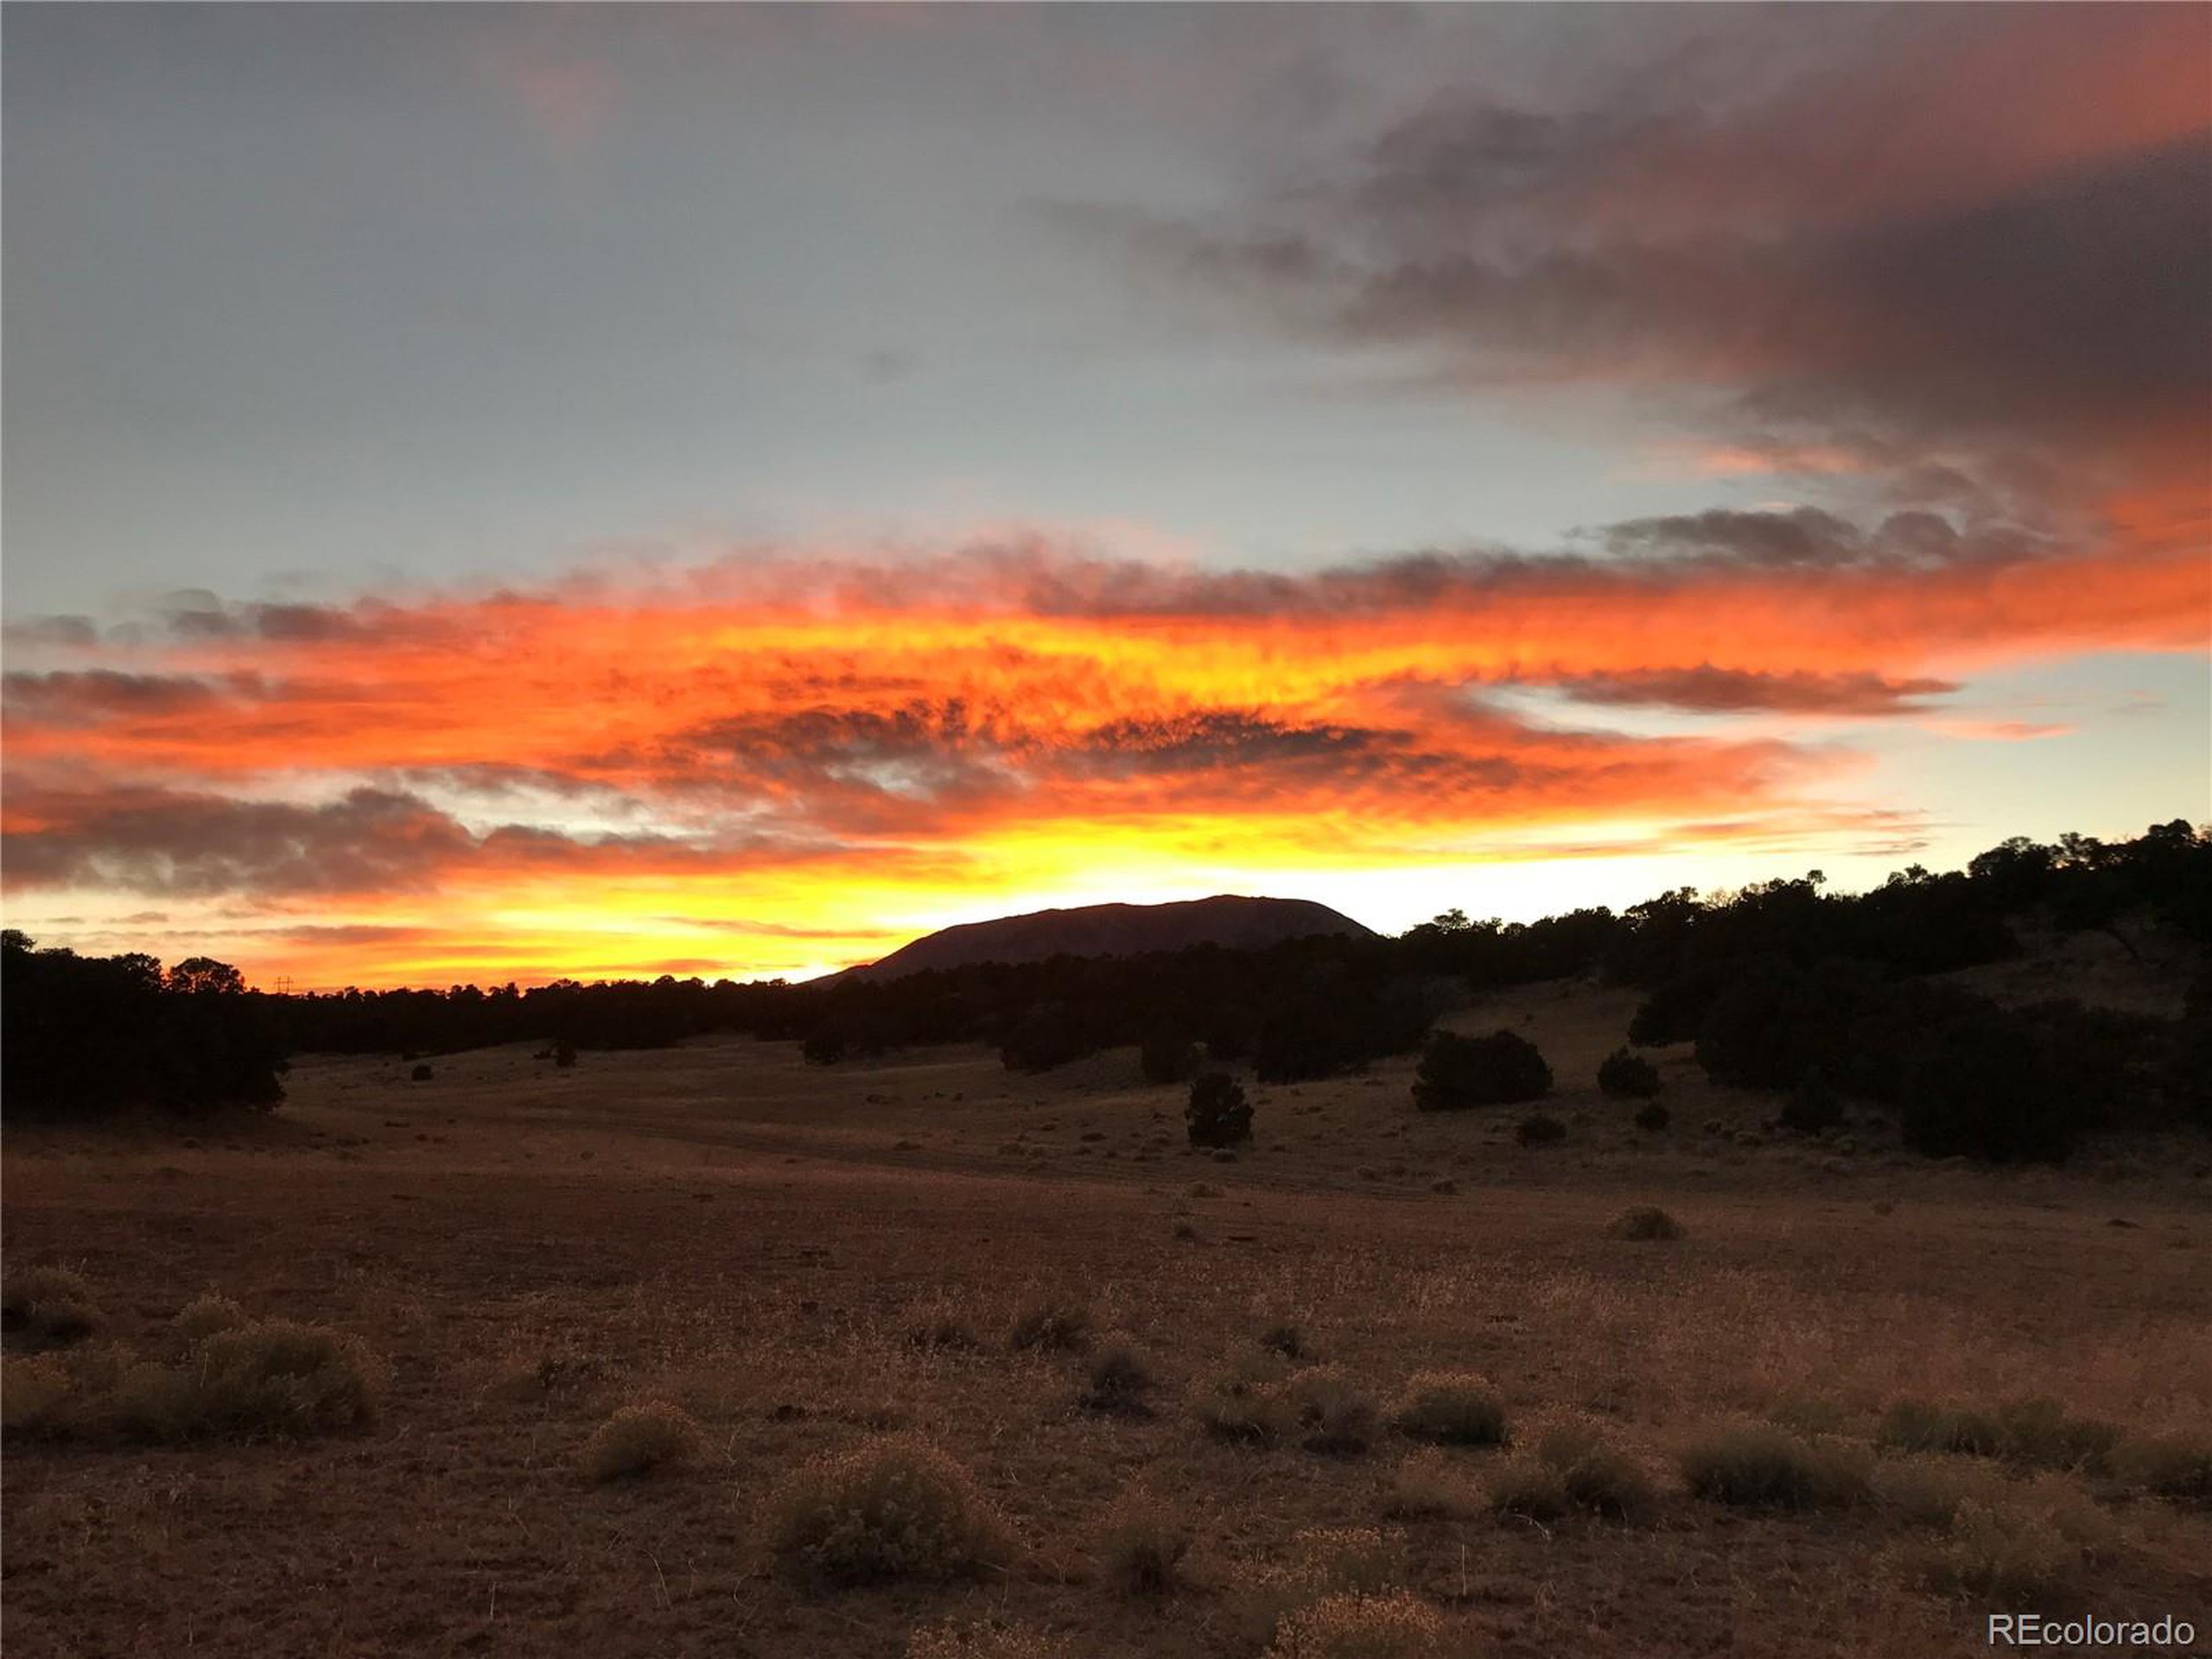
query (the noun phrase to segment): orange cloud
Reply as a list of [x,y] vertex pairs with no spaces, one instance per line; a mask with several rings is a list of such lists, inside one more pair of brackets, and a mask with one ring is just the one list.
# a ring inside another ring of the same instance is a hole
[[[550,974],[708,960],[798,964],[877,955],[892,922],[1102,882],[1143,888],[1205,871],[1318,871],[1468,858],[1517,839],[1576,840],[1592,824],[1812,820],[1850,751],[1771,735],[1776,720],[1919,718],[1976,667],[2102,649],[2201,650],[2212,604],[2204,563],[2189,548],[2121,537],[2075,553],[1960,533],[1932,515],[1897,515],[1867,531],[1822,513],[1716,513],[1614,526],[1600,555],[1421,556],[1299,575],[1122,563],[1034,540],[948,555],[804,560],[755,555],[655,578],[580,577],[544,589],[327,607],[191,605],[133,638],[30,632],[45,664],[6,677],[8,888],[248,906],[257,964],[308,981]],[[1611,711],[1624,706],[1769,717],[1759,738],[1613,730]],[[1514,711],[1529,687],[1557,694],[1548,721]]]

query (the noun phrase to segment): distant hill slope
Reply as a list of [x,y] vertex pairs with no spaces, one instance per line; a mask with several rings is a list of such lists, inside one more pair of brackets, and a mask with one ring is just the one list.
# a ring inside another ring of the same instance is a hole
[[988,962],[1017,963],[1045,960],[1057,955],[1104,957],[1178,950],[1209,942],[1236,950],[1260,948],[1287,939],[1323,934],[1372,937],[1371,930],[1324,905],[1297,899],[1221,895],[1203,899],[1153,905],[1114,904],[1046,911],[949,927],[922,938],[876,962],[832,977],[882,981],[918,972]]

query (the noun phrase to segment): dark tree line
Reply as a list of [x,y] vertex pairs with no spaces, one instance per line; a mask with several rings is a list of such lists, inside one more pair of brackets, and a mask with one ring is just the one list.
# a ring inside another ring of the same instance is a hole
[[281,1101],[284,1051],[270,1014],[272,999],[245,991],[237,969],[207,957],[188,958],[165,971],[150,955],[84,957],[65,949],[39,950],[26,934],[9,929],[0,939],[0,1095],[8,1118],[89,1119],[141,1109],[195,1116],[230,1105],[269,1109]]
[[[1521,925],[1446,913],[1395,938],[1315,937],[1247,951],[1210,945],[1129,957],[978,964],[880,982],[847,978],[814,985],[676,979],[264,997],[135,957],[84,959],[12,939],[7,955],[8,1106],[30,1101],[274,1099],[276,1056],[296,1051],[423,1055],[524,1040],[570,1051],[655,1047],[716,1031],[796,1042],[818,1065],[911,1046],[983,1041],[1014,1070],[1045,1071],[1110,1047],[1138,1046],[1156,1081],[1183,1081],[1204,1065],[1248,1063],[1266,1083],[1322,1077],[1421,1046],[1442,1010],[1462,993],[1572,976],[1598,977],[1647,993],[1629,1035],[1639,1046],[1689,1040],[1717,1082],[1860,1097],[1894,1105],[1915,1145],[1986,1156],[2057,1156],[2085,1128],[2212,1117],[2206,1080],[2208,990],[2178,1027],[2060,1005],[2011,1013],[1929,976],[2018,956],[2020,925],[2107,931],[2133,953],[2147,926],[2212,947],[2212,834],[2177,820],[2128,842],[2009,840],[1952,874],[1910,868],[1865,895],[1831,894],[1818,874],[1708,898],[1681,889],[1618,912],[1598,907]],[[141,1034],[91,1052],[123,1027]]]

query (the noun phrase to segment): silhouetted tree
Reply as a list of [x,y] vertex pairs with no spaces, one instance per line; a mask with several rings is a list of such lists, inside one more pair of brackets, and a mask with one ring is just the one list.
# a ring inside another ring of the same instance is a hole
[[1240,1084],[1226,1072],[1214,1071],[1200,1074],[1191,1085],[1185,1114],[1189,1142],[1194,1146],[1220,1147],[1250,1139],[1253,1110]]
[[1421,1111],[1451,1110],[1535,1100],[1549,1093],[1554,1081],[1551,1071],[1535,1046],[1516,1033],[1502,1029],[1486,1037],[1468,1037],[1441,1031],[1432,1036],[1424,1052],[1412,1093],[1415,1107]]
[[1662,1080],[1656,1067],[1651,1062],[1621,1047],[1607,1056],[1598,1070],[1597,1079],[1600,1090],[1610,1096],[1629,1098],[1649,1098],[1661,1093]]

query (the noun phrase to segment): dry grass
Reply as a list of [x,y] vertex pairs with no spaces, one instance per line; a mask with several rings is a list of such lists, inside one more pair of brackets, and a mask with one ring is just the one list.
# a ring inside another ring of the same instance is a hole
[[170,1331],[175,1338],[188,1349],[214,1336],[247,1325],[252,1322],[236,1301],[216,1294],[200,1296],[182,1308],[170,1321]]
[[1086,1410],[1127,1416],[1149,1415],[1147,1397],[1159,1384],[1155,1362],[1135,1338],[1124,1332],[1112,1332],[1105,1336],[1084,1363],[1085,1384],[1078,1401]]
[[80,1274],[65,1268],[52,1265],[30,1267],[10,1273],[0,1287],[0,1325],[39,1346],[58,1346],[80,1341],[101,1331],[106,1322],[89,1283]]
[[2024,1468],[2101,1473],[2122,1434],[2117,1424],[2073,1414],[2047,1397],[2009,1400],[1992,1410],[1964,1407],[1939,1407],[1910,1397],[1894,1402],[1884,1414],[1879,1431],[1881,1443],[1901,1450],[1995,1457]]
[[[2179,1144],[2126,1152],[2133,1174],[2101,1181],[2092,1169],[1986,1173],[1895,1162],[1893,1135],[1862,1136],[1850,1173],[1792,1141],[1639,1135],[1586,1088],[1548,1108],[1573,1126],[1567,1147],[1522,1152],[1510,1120],[1417,1118],[1406,1067],[1306,1086],[1268,1106],[1262,1150],[1221,1173],[1128,1155],[1159,1128],[1131,1055],[1043,1078],[1013,1077],[986,1052],[920,1050],[854,1067],[805,1068],[787,1046],[709,1039],[670,1051],[533,1063],[527,1050],[441,1058],[435,1081],[410,1087],[391,1060],[304,1058],[269,1122],[225,1145],[118,1144],[112,1138],[10,1132],[4,1180],[9,1263],[87,1262],[109,1324],[99,1338],[31,1355],[8,1336],[4,1503],[10,1653],[805,1654],[810,1659],[882,1659],[915,1629],[982,1650],[1002,1635],[1086,1659],[1254,1659],[1288,1611],[1336,1595],[1411,1587],[1446,1620],[1445,1652],[1685,1659],[1726,1649],[1802,1659],[1847,1647],[1953,1659],[1982,1651],[1969,1543],[2021,1533],[2044,1497],[1998,1459],[1883,1457],[1869,1501],[1837,1510],[1738,1509],[1669,1496],[1671,1467],[1658,1470],[1657,1525],[1586,1524],[1546,1434],[1561,1407],[1599,1417],[1616,1449],[1644,1466],[1700,1426],[1789,1412],[1809,1445],[1865,1441],[1901,1398],[1986,1408],[2045,1396],[2067,1416],[2122,1425],[2113,1478],[2072,1484],[2106,1499],[2118,1535],[2050,1580],[2105,1607],[2187,1607],[2200,1599],[2212,1517],[2187,1497],[2187,1431],[2212,1419],[2212,1335],[2202,1316],[2212,1217]],[[1351,1389],[1382,1392],[1422,1369],[1480,1373],[1509,1408],[1515,1451],[1434,1451],[1407,1460],[1408,1494],[1458,1471],[1452,1503],[1510,1459],[1545,1470],[1566,1526],[1409,1516],[1383,1570],[1314,1573],[1296,1534],[1342,1534],[1390,1502],[1408,1441],[1373,1465],[1280,1451],[1260,1456],[1217,1436],[1199,1416],[1237,1414],[1294,1447],[1288,1368],[1253,1339],[1279,1322],[1316,1333]],[[975,1581],[824,1594],[801,1553],[764,1558],[769,1497],[796,1470],[840,1457],[889,1406],[989,1494],[1007,1533],[1037,1542]],[[190,1344],[170,1316],[219,1285],[253,1315],[322,1323],[389,1362],[374,1433],[299,1441],[255,1432],[121,1447],[88,1408],[141,1364],[168,1371]],[[1014,1315],[1029,1303],[1080,1301],[1141,1332],[1163,1381],[1150,1418],[1070,1409],[1083,1361],[1046,1350],[1009,1353]],[[664,1399],[699,1421],[714,1449],[712,1477],[586,1485],[574,1453],[632,1401]],[[1529,1028],[1561,1077],[1618,1045],[1634,999],[1592,988],[1509,993],[1475,1029]],[[1101,1539],[1118,1492],[1139,1472],[1190,1547],[1169,1598],[1124,1593]],[[1773,1103],[1709,1090],[1681,1054],[1661,1055],[1679,1123],[1754,1128]],[[1935,1460],[1993,1484],[1993,1533],[1955,1525],[1958,1495],[1905,1491],[1891,1466]],[[1628,1205],[1649,1201],[1692,1222],[1694,1247],[1628,1248],[1605,1235]],[[1057,1118],[1058,1149],[1092,1130],[1124,1156],[1010,1160],[995,1151]],[[1245,1584],[1264,1578],[1296,1589],[1248,1628]],[[976,1352],[906,1340],[925,1322],[980,1333]],[[1230,1188],[1203,1202],[1184,1196],[1197,1174]],[[1359,1181],[1358,1160],[1408,1173]]]
[[807,1580],[839,1586],[896,1579],[939,1580],[972,1575],[1007,1562],[1014,1550],[1007,1525],[963,1466],[942,1450],[923,1440],[902,1435],[812,1459],[779,1484],[767,1498],[764,1541],[768,1553],[785,1573]]
[[1686,1234],[1683,1226],[1663,1208],[1652,1205],[1638,1205],[1624,1211],[1608,1224],[1607,1234],[1614,1238],[1642,1242],[1667,1242],[1679,1239]]
[[1410,1519],[1464,1519],[1479,1512],[1483,1499],[1478,1487],[1453,1459],[1437,1449],[1428,1448],[1412,1452],[1399,1464],[1385,1501],[1384,1512],[1391,1517]]
[[1684,1478],[1693,1496],[1736,1507],[1796,1510],[1842,1508],[1861,1502],[1871,1493],[1870,1460],[1850,1445],[1837,1440],[1815,1440],[1801,1438],[1770,1423],[1739,1422],[1708,1428],[1686,1442],[1678,1459]]
[[1308,1367],[1295,1373],[1281,1385],[1283,1396],[1295,1411],[1302,1432],[1301,1444],[1309,1451],[1337,1455],[1356,1455],[1370,1450],[1382,1432],[1382,1410],[1376,1396],[1337,1365]]
[[66,1364],[58,1356],[47,1354],[27,1357],[8,1357],[0,1360],[0,1431],[12,1437],[52,1433],[59,1431],[74,1392],[74,1382]]
[[1076,1659],[1076,1650],[1066,1642],[1032,1625],[1001,1623],[995,1619],[970,1624],[951,1620],[916,1629],[912,1632],[906,1650],[906,1659]]
[[2016,1495],[1989,1497],[1968,1497],[1959,1501],[1942,1541],[1907,1551],[1907,1560],[1921,1582],[1940,1593],[1961,1597],[1977,1605],[2020,1609],[2061,1605],[2077,1592],[2083,1570],[2109,1552],[2115,1535],[2112,1523],[2093,1502],[2063,1479],[2045,1476]]
[[2166,1435],[2137,1438],[2121,1443],[2113,1459],[2120,1477],[2158,1497],[2186,1505],[2202,1508],[2212,1507],[2212,1435],[2202,1431],[2183,1431]]
[[663,1401],[653,1400],[623,1407],[594,1431],[584,1447],[582,1461],[585,1474],[597,1483],[683,1467],[696,1459],[703,1444],[699,1425],[685,1410]]
[[1278,1625],[1265,1659],[1392,1659],[1440,1652],[1444,1624],[1435,1610],[1407,1591],[1397,1590],[1374,1595],[1350,1593],[1332,1595],[1285,1617]]
[[1131,1487],[1119,1497],[1107,1516],[1099,1539],[1099,1553],[1108,1582],[1128,1595],[1154,1597],[1168,1594],[1179,1587],[1180,1567],[1194,1541],[1192,1529],[1145,1487]]
[[1430,1370],[1414,1374],[1390,1413],[1391,1427],[1408,1437],[1445,1444],[1464,1446],[1498,1446],[1509,1440],[1509,1424],[1503,1402],[1489,1380],[1477,1373]]
[[1009,1336],[1009,1346],[1014,1350],[1079,1351],[1088,1344],[1093,1320],[1091,1310],[1080,1302],[1046,1300],[1028,1306],[1018,1315]]

